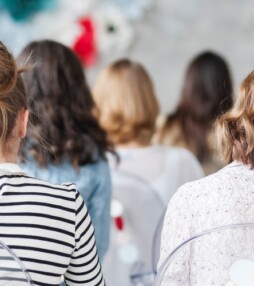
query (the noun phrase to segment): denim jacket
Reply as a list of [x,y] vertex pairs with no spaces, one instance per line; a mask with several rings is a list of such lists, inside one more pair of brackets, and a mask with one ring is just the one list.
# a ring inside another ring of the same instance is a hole
[[54,165],[50,164],[46,167],[41,167],[31,158],[29,158],[26,163],[21,163],[20,166],[28,175],[56,184],[71,182],[75,183],[79,192],[80,192],[84,199],[88,208],[95,230],[96,242],[100,259],[102,261],[108,247],[109,241],[110,219],[110,212],[111,194],[112,188],[109,168],[107,162],[103,160],[99,160],[97,163],[84,165],[79,168],[79,170],[75,170],[67,160],[58,165]]

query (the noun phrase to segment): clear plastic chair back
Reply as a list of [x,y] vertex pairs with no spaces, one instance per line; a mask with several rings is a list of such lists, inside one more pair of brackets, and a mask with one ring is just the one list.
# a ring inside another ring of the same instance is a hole
[[116,202],[119,205],[121,210],[118,214],[113,215],[112,220],[111,231],[110,246],[103,265],[104,274],[108,285],[115,286],[128,286],[132,284],[131,277],[134,277],[135,284],[147,286],[152,285],[153,281],[159,254],[159,240],[157,235],[160,231],[161,222],[164,211],[164,206],[154,189],[148,184],[139,178],[127,173],[117,172],[112,175],[113,185],[113,209]]
[[235,224],[212,229],[196,235],[187,240],[174,249],[164,262],[158,272],[155,284],[157,286],[174,286],[178,285],[185,286],[191,285],[200,286],[210,286],[214,285],[219,286],[254,286],[254,224]]
[[32,286],[33,284],[29,274],[28,273],[23,264],[18,257],[14,254],[12,250],[6,246],[3,242],[0,241],[0,286]]

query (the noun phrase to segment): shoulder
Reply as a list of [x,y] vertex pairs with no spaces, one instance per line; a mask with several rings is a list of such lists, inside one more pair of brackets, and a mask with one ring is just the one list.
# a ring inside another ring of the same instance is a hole
[[107,160],[100,158],[102,159],[98,159],[95,163],[88,164],[80,167],[80,171],[83,175],[88,177],[95,182],[99,183],[99,182],[107,180],[109,180],[110,176],[110,173],[109,164]]
[[92,173],[97,177],[102,174],[104,173],[108,173],[109,171],[108,161],[104,159],[101,158],[96,161],[96,162],[88,164],[81,166],[80,167],[80,171],[83,172],[88,173]]
[[202,204],[203,203],[212,195],[213,195],[216,190],[220,189],[221,184],[221,180],[223,175],[221,171],[219,171],[215,173],[205,177],[186,183],[179,188],[172,198],[172,204],[180,204],[184,203],[188,204],[188,205],[198,201]]
[[172,163],[172,161],[176,163],[187,164],[191,162],[192,163],[194,163],[200,165],[196,157],[188,150],[184,148],[178,147],[164,147],[165,157],[165,159],[171,163]]
[[172,147],[174,146],[170,147],[167,148],[169,154],[170,152],[171,154],[174,153],[181,157],[190,158],[196,158],[188,149],[180,147]]
[[31,191],[35,191],[38,190],[45,193],[51,193],[55,195],[59,195],[63,197],[75,198],[77,191],[76,185],[72,183],[56,184],[51,183],[47,181],[36,178],[35,177],[25,174],[20,182],[20,184],[23,186],[29,187],[30,186],[34,188],[31,188]]
[[210,175],[204,177],[200,179],[184,184],[179,190],[183,191],[182,192],[186,191],[190,189],[198,190],[202,190],[205,186],[215,186],[213,185],[218,183],[216,182],[220,182],[224,172],[223,173],[223,169],[219,171]]

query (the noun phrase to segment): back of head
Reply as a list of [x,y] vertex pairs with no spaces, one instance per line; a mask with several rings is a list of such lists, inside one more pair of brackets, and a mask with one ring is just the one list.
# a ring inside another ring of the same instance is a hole
[[93,93],[95,101],[98,107],[99,119],[102,126],[107,132],[110,139],[114,144],[124,144],[134,140],[143,145],[149,144],[155,128],[155,122],[159,112],[159,106],[154,91],[152,82],[148,74],[142,65],[127,59],[123,59],[115,62],[102,71],[97,80],[94,87]]
[[228,66],[224,59],[220,56],[212,52],[204,52],[193,59],[187,70],[183,87],[182,95],[179,107],[184,113],[198,120],[201,120],[209,123],[214,120],[217,116],[226,112],[232,105],[232,85],[231,78]]
[[[24,79],[28,92],[29,106],[30,104],[32,125],[28,130],[28,136],[30,140],[29,146],[31,153],[40,165],[59,162],[66,157],[70,159],[71,163],[75,166],[93,162],[95,153],[104,158],[104,154],[108,147],[108,143],[104,132],[99,126],[96,120],[92,114],[94,107],[94,103],[89,89],[86,83],[85,77],[82,66],[78,58],[70,49],[63,45],[54,41],[44,40],[45,41],[32,42],[24,49],[19,58],[21,60],[30,56],[32,61],[35,61],[36,65],[31,71],[25,74]],[[47,143],[47,149],[46,154],[41,142],[41,134]]]
[[1,41],[0,43],[0,138],[2,146],[5,150],[7,140],[11,137],[13,129],[16,123],[17,117],[19,112],[22,108],[27,109],[27,102],[24,84],[20,74],[23,69],[19,69],[12,55],[7,49]]
[[207,51],[201,54],[193,59],[187,69],[184,82],[180,101],[175,113],[167,118],[167,122],[161,134],[161,138],[166,137],[167,130],[175,121],[179,123],[182,131],[185,144],[195,154],[202,163],[210,159],[211,154],[207,142],[207,138],[211,132],[213,123],[217,116],[222,114],[231,108],[233,101],[233,91],[230,73],[228,66],[224,59],[220,56],[212,52]]
[[229,163],[235,160],[239,161],[245,164],[250,164],[254,169],[254,71],[252,71],[243,81],[240,87],[240,89],[234,105],[230,111],[223,115],[218,119],[217,124],[218,145],[221,149],[223,155],[227,163]]

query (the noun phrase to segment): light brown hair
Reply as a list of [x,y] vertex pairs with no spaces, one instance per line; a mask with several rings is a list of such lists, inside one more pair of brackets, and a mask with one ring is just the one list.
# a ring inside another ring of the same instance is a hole
[[23,81],[20,74],[24,70],[17,67],[16,62],[11,54],[7,49],[1,41],[0,43],[0,139],[3,146],[1,147],[5,148],[6,142],[10,137],[13,129],[16,123],[16,121],[19,111],[23,108],[27,109],[27,102],[25,89]]
[[229,163],[235,160],[239,161],[245,164],[250,164],[254,169],[254,71],[252,71],[243,81],[240,87],[239,93],[237,97],[234,105],[230,111],[220,117],[217,121],[217,133],[218,145],[221,146],[221,150],[225,160]]
[[98,108],[98,117],[101,125],[106,131],[110,140],[115,144],[123,144],[134,140],[142,144],[149,144],[155,128],[155,122],[159,112],[159,106],[155,94],[153,84],[147,72],[142,65],[127,59],[122,59],[115,62],[102,71],[95,84],[93,92],[94,98]]

